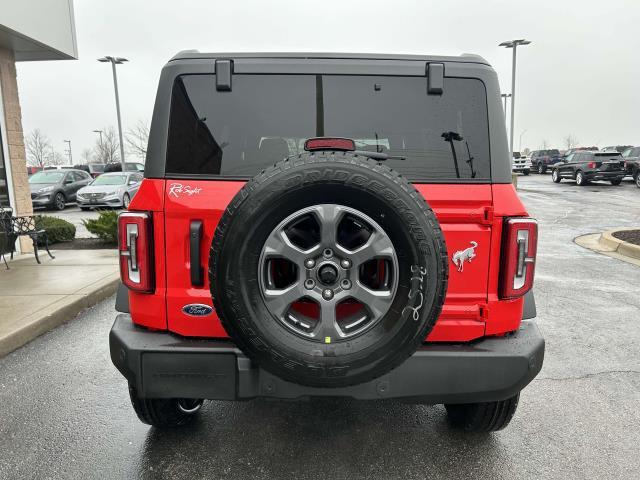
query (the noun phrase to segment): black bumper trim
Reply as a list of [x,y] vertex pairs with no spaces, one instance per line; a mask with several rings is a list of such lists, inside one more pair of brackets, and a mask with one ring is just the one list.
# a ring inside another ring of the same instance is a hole
[[262,397],[289,399],[319,396],[348,397],[365,400],[397,398],[425,403],[465,403],[501,400],[513,396],[525,387],[541,370],[544,354],[544,341],[534,321],[524,321],[518,331],[508,336],[487,338],[470,344],[440,344],[424,345],[400,366],[382,377],[363,384],[341,388],[320,388],[308,387],[287,382],[257,367],[229,341],[192,340],[161,332],[153,332],[134,326],[129,315],[119,314],[110,333],[110,352],[113,363],[143,397],[158,398],[180,397],[225,400],[240,400]]

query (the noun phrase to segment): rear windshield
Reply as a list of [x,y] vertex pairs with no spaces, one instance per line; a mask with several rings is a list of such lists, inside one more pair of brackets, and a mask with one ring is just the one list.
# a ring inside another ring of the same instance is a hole
[[415,181],[425,180],[490,179],[490,160],[486,94],[483,83],[474,79],[446,78],[443,95],[428,95],[426,77],[309,75],[233,75],[233,91],[216,91],[214,75],[185,75],[177,78],[173,88],[167,150],[166,174],[215,175],[243,178],[252,176],[285,157],[303,152],[304,140],[325,135],[355,139],[357,149],[384,152],[404,159],[389,159],[385,163]]

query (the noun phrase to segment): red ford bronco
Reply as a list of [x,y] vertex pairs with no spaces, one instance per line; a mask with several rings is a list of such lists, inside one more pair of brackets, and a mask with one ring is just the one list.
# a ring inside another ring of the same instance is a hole
[[536,315],[532,291],[538,230],[514,190],[497,78],[491,67],[479,56],[441,57],[396,55],[306,54],[209,54],[189,51],[178,54],[162,70],[153,117],[143,182],[128,211],[119,216],[119,249],[122,284],[115,303],[119,313],[110,334],[110,358],[128,381],[132,404],[141,421],[159,427],[183,425],[195,416],[205,399],[242,400],[260,397],[294,399],[325,396],[364,399],[392,399],[445,405],[451,425],[469,431],[494,431],[507,426],[516,409],[520,392],[541,369],[545,344],[533,320]]

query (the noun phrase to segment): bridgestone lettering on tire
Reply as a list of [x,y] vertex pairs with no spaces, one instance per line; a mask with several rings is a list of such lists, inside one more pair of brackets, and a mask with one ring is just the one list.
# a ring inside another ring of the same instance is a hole
[[231,202],[219,222],[212,242],[209,270],[211,293],[216,311],[228,333],[245,354],[264,369],[288,381],[315,387],[341,387],[365,382],[387,373],[412,355],[431,330],[440,313],[445,298],[448,275],[447,255],[443,235],[434,214],[422,196],[400,175],[382,164],[350,153],[336,152],[316,152],[285,160],[262,172],[244,186]]

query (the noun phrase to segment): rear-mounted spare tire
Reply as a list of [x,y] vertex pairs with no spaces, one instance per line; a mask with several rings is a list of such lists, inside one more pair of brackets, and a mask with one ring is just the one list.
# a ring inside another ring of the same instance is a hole
[[245,185],[229,204],[217,227],[212,243],[209,270],[213,303],[225,329],[245,354],[264,369],[288,381],[315,387],[341,387],[362,383],[380,376],[398,366],[415,351],[434,326],[444,302],[448,276],[448,263],[443,235],[433,212],[423,197],[402,176],[384,165],[351,153],[320,151],[287,159],[262,172]]

